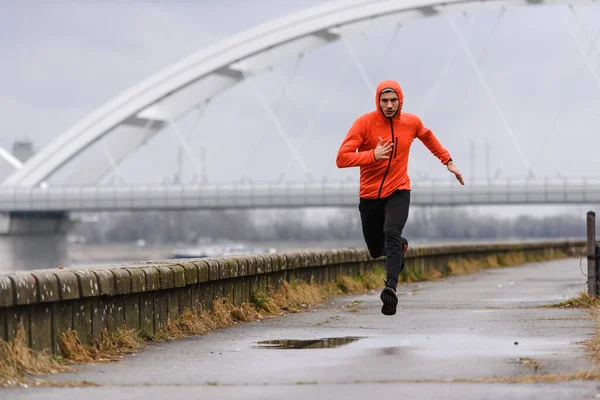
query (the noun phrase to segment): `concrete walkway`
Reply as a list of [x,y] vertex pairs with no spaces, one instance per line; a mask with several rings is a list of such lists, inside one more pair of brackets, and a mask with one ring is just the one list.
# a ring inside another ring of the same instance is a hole
[[580,342],[593,336],[595,323],[589,319],[586,311],[536,307],[573,297],[586,288],[586,279],[579,269],[579,260],[570,259],[519,267],[490,270],[467,276],[400,286],[399,312],[390,318],[381,314],[378,293],[338,299],[314,311],[245,324],[206,335],[169,343],[156,344],[115,364],[83,366],[75,373],[52,376],[53,380],[90,381],[102,386],[94,388],[19,388],[0,391],[1,399],[199,399],[370,399],[377,398],[430,399],[592,399],[600,392],[599,382],[581,381],[558,383],[487,383],[449,382],[445,380],[523,376],[537,374],[572,374],[592,369]]

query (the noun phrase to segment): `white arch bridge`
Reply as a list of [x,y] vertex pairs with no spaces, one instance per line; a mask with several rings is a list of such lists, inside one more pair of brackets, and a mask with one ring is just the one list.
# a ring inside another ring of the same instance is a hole
[[[242,81],[252,83],[254,75],[287,59],[337,41],[345,41],[348,36],[385,23],[400,24],[408,20],[479,9],[520,6],[598,4],[597,0],[343,0],[334,1],[269,22],[218,43],[171,66],[115,97],[63,133],[23,164],[0,151],[0,180],[0,212],[48,210],[80,211],[87,210],[246,207],[345,206],[357,204],[357,189],[355,184],[287,184],[247,186],[243,184],[222,186],[194,185],[163,187],[105,187],[96,185],[129,155],[158,133],[169,127],[173,129],[182,146],[193,159],[186,139],[177,126],[176,120],[189,113],[197,111],[226,89]],[[595,181],[545,181],[476,183],[468,182],[467,186],[436,184],[414,185],[414,203],[427,205],[474,204],[590,203],[600,201],[600,184]],[[306,164],[289,139],[276,114],[257,88],[251,85],[261,106],[290,151],[293,160],[303,169]],[[526,170],[531,170],[514,134],[464,42],[461,41],[481,83],[503,122],[505,133],[514,144]],[[82,157],[82,163],[68,176],[67,187],[45,186],[55,174],[76,157]],[[600,89],[600,80],[583,51],[579,48]],[[102,151],[87,151],[95,146],[102,146]],[[369,81],[356,60],[366,83]]]
[[[255,83],[258,74],[290,59],[335,42],[342,42],[368,91],[374,93],[374,88],[348,38],[386,23],[398,26],[408,20],[483,9],[519,6],[568,5],[590,44],[587,53],[569,26],[569,32],[594,83],[600,90],[600,79],[589,58],[596,47],[580,20],[574,6],[598,4],[600,0],[337,0],[269,22],[222,41],[171,66],[118,95],[58,136],[23,164],[0,148],[0,244],[8,243],[3,251],[9,265],[15,269],[50,268],[68,264],[66,235],[71,225],[69,212],[166,209],[357,206],[358,188],[356,183],[315,183],[300,152],[281,122],[277,113]],[[247,83],[274,129],[291,156],[282,170],[282,178],[290,165],[298,165],[308,180],[302,184],[291,184],[282,180],[266,185],[250,185],[245,182],[228,185],[209,185],[205,182],[163,186],[106,185],[106,177],[118,176],[118,168],[125,159],[159,133],[169,129],[196,170],[196,176],[203,176],[203,168],[178,124],[185,118],[195,120],[192,131],[196,129],[206,107],[213,99],[240,82]],[[520,146],[519,140],[465,40],[452,19],[454,31],[480,85],[502,124],[501,132],[513,147],[529,177],[526,181],[488,179],[485,183],[467,179],[467,186],[461,186],[455,181],[440,183],[413,182],[412,205],[512,204],[587,204],[600,202],[600,180],[534,180],[533,168]],[[447,69],[446,65],[431,90],[431,101]],[[67,175],[61,183],[60,176],[66,171]]]

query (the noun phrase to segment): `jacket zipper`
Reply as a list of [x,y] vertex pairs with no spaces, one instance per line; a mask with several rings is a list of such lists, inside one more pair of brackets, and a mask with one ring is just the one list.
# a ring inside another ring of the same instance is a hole
[[[389,157],[388,165],[385,172],[379,189],[378,196],[377,198],[380,199],[382,189],[388,172],[391,164],[392,159],[396,156],[395,155],[393,157]],[[395,137],[394,133],[393,122],[391,118],[390,121],[390,125],[392,137],[392,143],[395,143]],[[393,153],[395,154],[396,150],[396,146],[394,146],[394,151]]]

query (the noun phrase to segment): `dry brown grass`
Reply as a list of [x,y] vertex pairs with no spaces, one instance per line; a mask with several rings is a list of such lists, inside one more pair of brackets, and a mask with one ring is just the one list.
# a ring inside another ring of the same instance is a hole
[[486,258],[485,263],[489,268],[496,268],[500,267],[500,265],[498,261],[498,257],[494,255],[490,255]]
[[[393,380],[381,380],[371,381],[355,380],[345,384],[372,384],[376,383],[383,384],[391,384],[396,383],[407,384],[412,383],[425,384],[448,383],[474,383],[497,384],[526,384],[553,383],[577,381],[587,381],[589,380],[596,381],[600,380],[600,374],[593,369],[589,371],[583,371],[578,373],[568,374],[541,374],[516,376],[494,377],[466,378],[423,379]],[[317,382],[297,382],[296,385],[303,384],[317,384]]]
[[71,371],[70,367],[63,365],[51,356],[45,353],[34,351],[27,346],[24,339],[24,330],[21,325],[17,330],[14,340],[7,342],[0,339],[0,387],[7,387],[17,385],[24,385],[31,381],[30,376],[34,375],[49,374]]
[[[408,283],[417,282],[440,279],[444,277],[444,273],[439,269],[429,268],[425,271],[423,271],[418,267],[406,267],[402,272],[399,278],[399,283]],[[382,279],[386,277],[382,274]]]
[[574,308],[587,310],[596,323],[596,328],[594,337],[584,342],[583,342],[590,357],[596,364],[600,363],[600,299],[593,297],[585,290],[580,292],[578,296],[567,300],[560,303],[543,306],[545,308],[559,308],[574,309]]
[[280,287],[269,292],[268,295],[272,302],[271,303],[276,313],[283,311],[296,311],[309,305],[314,305],[323,302],[327,297],[326,293],[330,291],[327,284],[323,289],[317,283],[308,283],[300,281],[293,281],[290,283],[284,281]]
[[343,276],[337,280],[337,284],[342,292],[347,293],[357,293],[365,291],[365,285],[360,281],[354,278],[346,276]]
[[545,308],[596,308],[596,309],[600,308],[600,300],[592,296],[585,290],[580,292],[578,296],[564,301],[560,303],[543,306]]
[[247,322],[261,319],[265,317],[251,305],[245,303],[238,307],[234,306],[226,299],[218,299],[214,301],[213,308],[209,310],[199,309],[185,309],[182,314],[174,318],[169,318],[165,324],[152,339],[156,341],[177,339],[192,335],[202,335],[214,330],[229,327],[238,323]]
[[[531,262],[547,260],[555,257],[554,256],[545,258],[540,256],[528,255],[522,252],[509,252],[496,255],[491,255],[484,257],[475,257],[459,258],[452,260],[448,263],[448,270],[451,275],[466,275],[482,269],[519,266],[527,262]],[[554,255],[559,257],[559,254]]]
[[323,302],[333,291],[334,284],[329,284],[322,286],[312,283],[293,281],[289,283],[285,280],[278,289],[270,289],[265,292],[260,291],[254,294],[253,300],[253,304],[259,312],[274,315],[279,315],[284,312],[296,312],[313,305]]
[[501,254],[497,257],[497,261],[500,266],[516,266],[521,265],[527,262],[527,260],[534,261],[538,260],[538,257],[532,256],[525,257],[525,254],[522,252],[511,252],[507,253]]
[[522,357],[517,360],[518,363],[526,367],[534,370],[534,372],[538,372],[538,370],[542,367],[542,363],[538,360],[526,357]]
[[542,383],[550,383],[576,381],[594,380],[595,381],[600,380],[600,374],[592,370],[593,371],[582,372],[571,374],[563,374],[559,375],[547,374],[542,374],[519,376],[497,377],[476,378],[454,379],[441,380],[436,382],[463,383]]
[[461,259],[453,260],[448,262],[448,270],[451,275],[465,275],[470,274],[480,269],[486,268],[488,266],[482,261],[476,261],[478,260],[459,258]]
[[283,312],[297,312],[302,310],[319,304],[330,298],[342,295],[351,294],[358,294],[381,287],[384,281],[385,271],[379,267],[355,277],[345,276],[339,277],[334,281],[324,284],[320,284],[313,282],[309,283],[304,281],[294,280],[290,282],[284,281],[280,287],[276,288],[271,288],[264,292],[259,291],[253,295],[253,304],[259,311],[263,311],[269,314],[280,314]]
[[595,319],[596,323],[596,329],[594,337],[585,342],[586,348],[592,359],[596,364],[600,363],[600,306],[596,305],[599,303],[595,303],[597,304],[591,308],[590,311],[591,316]]
[[[6,388],[16,386],[27,388],[34,387],[58,387],[62,388],[69,387],[96,387],[101,386],[96,383],[87,381],[56,381],[26,377],[16,381],[11,381],[4,387]],[[0,385],[0,389],[4,386]]]
[[73,330],[69,330],[61,335],[59,343],[64,363],[71,364],[97,362],[106,362],[118,360],[124,355],[136,352],[142,346],[142,341],[138,334],[135,330],[123,329],[110,333],[105,329],[100,332],[99,338],[93,341],[91,345],[82,344],[77,332]]
[[[549,254],[545,255],[527,254],[521,251],[510,252],[478,257],[458,257],[448,262],[447,267],[447,271],[448,275],[467,275],[480,270],[492,268],[511,267],[522,265],[529,262],[538,262],[564,258],[568,257],[567,253],[561,250],[556,250]],[[409,282],[417,280],[433,280],[441,278],[445,275],[437,270],[432,270],[422,276],[413,272],[409,272],[409,278],[405,281]]]

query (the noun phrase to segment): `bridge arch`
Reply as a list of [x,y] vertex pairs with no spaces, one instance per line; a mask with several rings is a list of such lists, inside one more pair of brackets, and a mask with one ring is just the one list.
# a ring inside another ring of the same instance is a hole
[[424,18],[453,12],[493,7],[550,4],[592,4],[595,0],[351,0],[338,0],[271,21],[223,40],[168,67],[120,94],[97,109],[57,137],[2,182],[3,186],[34,187],[50,177],[70,160],[102,138],[121,128],[127,129],[126,134],[111,141],[111,160],[104,157],[89,160],[85,168],[80,168],[70,184],[92,184],[100,180],[108,171],[172,121],[244,79],[288,58],[331,43],[351,34],[382,23],[399,23],[412,19]]

